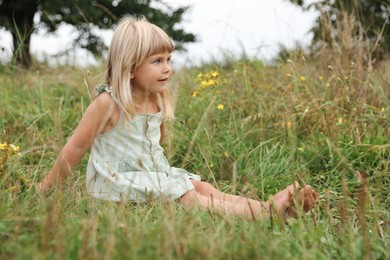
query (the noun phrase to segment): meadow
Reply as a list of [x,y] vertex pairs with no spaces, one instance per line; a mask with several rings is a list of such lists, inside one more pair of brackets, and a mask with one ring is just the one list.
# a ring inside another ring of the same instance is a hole
[[36,64],[29,72],[10,66],[0,66],[0,259],[347,259],[389,259],[390,215],[390,79],[388,60],[369,68],[350,62],[342,64],[316,58],[309,58],[298,52],[281,62],[270,64],[247,58],[229,59],[221,63],[211,62],[198,67],[174,71],[170,86],[176,101],[176,119],[169,122],[164,145],[167,156],[172,165],[188,169],[224,191],[264,200],[297,179],[301,185],[308,183],[319,192],[319,200],[314,210],[283,222],[273,216],[264,220],[250,221],[218,215],[214,211],[187,210],[173,202],[151,202],[146,204],[116,203],[93,200],[85,193],[85,171],[88,155],[62,186],[44,197],[34,190],[34,184],[43,178],[52,166],[56,156],[76,126],[93,95],[93,87],[102,80],[103,67],[83,69],[66,66],[51,68],[43,64]]

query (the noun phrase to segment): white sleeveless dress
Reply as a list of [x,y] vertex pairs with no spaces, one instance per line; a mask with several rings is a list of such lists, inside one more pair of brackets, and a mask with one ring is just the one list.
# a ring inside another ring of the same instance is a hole
[[[126,200],[138,202],[143,202],[156,199],[175,199],[180,197],[190,190],[195,189],[189,179],[194,179],[200,181],[200,176],[190,173],[183,169],[170,166],[159,143],[161,134],[160,127],[163,119],[161,110],[158,114],[136,114],[131,122],[126,125],[122,111],[117,126],[108,132],[100,135],[94,141],[91,151],[87,168],[86,179],[87,192],[93,197],[107,200],[118,201]],[[111,91],[105,84],[97,89],[98,94],[104,91],[109,93],[116,100],[112,95]]]

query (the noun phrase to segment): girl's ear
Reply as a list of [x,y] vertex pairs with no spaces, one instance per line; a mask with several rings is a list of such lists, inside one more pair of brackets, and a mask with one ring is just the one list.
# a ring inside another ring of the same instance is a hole
[[135,70],[133,67],[131,70],[131,79],[134,79],[135,75],[134,74]]

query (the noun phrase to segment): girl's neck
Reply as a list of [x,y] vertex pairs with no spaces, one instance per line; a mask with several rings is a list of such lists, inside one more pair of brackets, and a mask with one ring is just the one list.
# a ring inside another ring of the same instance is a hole
[[157,99],[156,95],[148,94],[148,96],[145,92],[144,95],[134,95],[134,100],[136,105],[137,111],[137,113],[146,114],[154,114],[159,112],[159,109],[157,103]]

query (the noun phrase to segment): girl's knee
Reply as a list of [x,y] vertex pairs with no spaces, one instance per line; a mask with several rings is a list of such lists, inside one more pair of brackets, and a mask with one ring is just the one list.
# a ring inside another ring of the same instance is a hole
[[210,201],[209,197],[207,197],[195,190],[191,190],[189,191],[180,197],[179,202],[183,204],[185,206],[192,207],[209,208],[212,204]]
[[213,194],[213,191],[214,193],[216,189],[209,183],[205,182],[198,182],[196,186],[195,185],[195,190],[202,194],[209,196],[207,195]]
[[190,179],[190,181],[193,185],[195,189],[196,189],[196,187],[202,182],[194,179]]
[[181,203],[188,204],[192,204],[192,203],[197,201],[198,196],[198,192],[194,189],[187,192],[183,195],[181,196],[179,200]]

